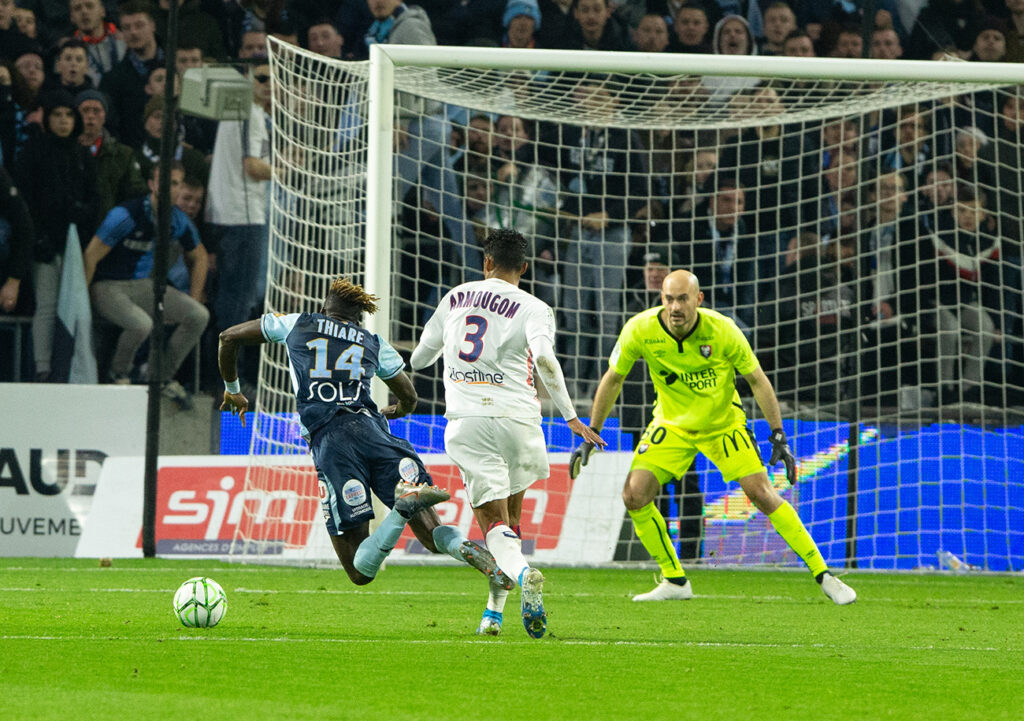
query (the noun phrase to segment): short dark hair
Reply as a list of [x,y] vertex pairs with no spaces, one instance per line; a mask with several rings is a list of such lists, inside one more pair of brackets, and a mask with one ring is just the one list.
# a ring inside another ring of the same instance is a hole
[[983,208],[987,207],[986,199],[984,193],[979,192],[969,184],[961,182],[956,185],[956,202],[959,203],[969,204],[979,202]]
[[323,303],[323,312],[327,315],[332,315],[355,321],[359,321],[363,313],[376,313],[378,297],[366,292],[362,286],[354,283],[349,278],[339,277],[333,280],[328,290]]
[[151,4],[142,0],[129,0],[118,6],[118,12],[120,17],[137,14],[147,14],[149,18],[155,22],[154,10]]
[[61,43],[57,53],[58,59],[66,49],[81,49],[86,55],[88,58],[88,50],[86,44],[82,41],[76,38],[70,38]]
[[[160,163],[154,163],[148,168],[147,180],[156,180],[161,166]],[[183,164],[180,160],[173,160],[170,164],[170,171],[181,171],[184,175],[185,171],[185,168]]]
[[491,230],[484,243],[483,248],[485,257],[490,258],[496,267],[503,270],[519,271],[527,259],[528,242],[520,232],[510,228]]

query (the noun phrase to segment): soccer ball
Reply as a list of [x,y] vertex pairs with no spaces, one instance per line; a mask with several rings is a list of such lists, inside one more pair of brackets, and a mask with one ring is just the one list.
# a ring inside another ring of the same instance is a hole
[[193,577],[184,582],[175,593],[173,603],[174,611],[181,623],[186,627],[192,628],[203,627],[213,627],[221,621],[226,611],[226,596],[221,586],[210,578],[202,577]]

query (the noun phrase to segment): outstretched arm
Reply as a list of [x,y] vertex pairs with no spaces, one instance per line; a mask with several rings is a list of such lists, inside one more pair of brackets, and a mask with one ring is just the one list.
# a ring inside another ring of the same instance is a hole
[[626,376],[620,374],[610,367],[602,377],[594,398],[591,414],[591,427],[600,430],[608,417],[621,391]]
[[220,410],[227,410],[238,416],[244,428],[245,416],[249,403],[245,396],[241,393],[238,381],[237,365],[238,347],[245,345],[257,345],[267,342],[261,330],[261,321],[257,319],[238,324],[221,332],[219,338],[218,361],[219,369],[225,384],[225,391]]
[[550,340],[547,336],[539,336],[530,341],[530,348],[539,375],[552,400],[574,434],[582,437],[585,442],[603,447],[607,444],[597,433],[583,424],[579,419],[566,387],[563,373]]

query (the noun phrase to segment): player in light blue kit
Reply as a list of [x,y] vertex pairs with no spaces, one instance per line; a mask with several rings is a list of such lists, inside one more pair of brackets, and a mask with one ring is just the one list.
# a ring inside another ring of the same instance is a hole
[[[480,570],[493,582],[511,588],[514,583],[499,570],[487,549],[465,538],[455,527],[442,525],[432,506],[449,499],[449,493],[436,487],[411,444],[389,433],[387,421],[411,413],[419,400],[400,356],[384,339],[359,325],[363,313],[375,313],[377,298],[345,278],[333,280],[320,312],[282,315],[272,314],[228,328],[220,334],[218,362],[226,386],[221,410],[229,410],[243,421],[249,402],[240,391],[237,375],[238,346],[275,342],[286,346],[303,437],[309,442],[319,480],[321,501],[327,529],[335,550],[350,579],[357,585],[370,583],[408,524],[424,547],[435,553],[443,552]],[[382,378],[399,402],[379,411],[369,393],[372,376]],[[369,534],[369,520],[374,517],[370,490],[391,510],[374,532]]]

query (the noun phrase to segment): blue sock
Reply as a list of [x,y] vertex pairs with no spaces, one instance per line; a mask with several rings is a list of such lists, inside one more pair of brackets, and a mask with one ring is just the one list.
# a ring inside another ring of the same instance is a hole
[[497,621],[498,624],[501,625],[503,621],[503,616],[502,612],[489,609],[485,609],[483,613],[482,619],[489,619]]
[[362,542],[355,553],[353,564],[356,570],[368,578],[374,578],[381,564],[394,547],[405,527],[407,521],[396,511],[392,510],[373,533]]
[[456,528],[452,526],[441,525],[433,529],[432,534],[433,539],[436,546],[439,551],[446,553],[461,562],[465,562],[459,550],[462,544],[468,539]]

